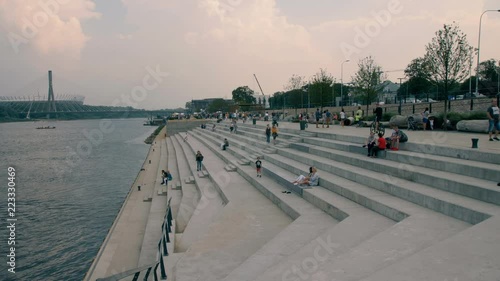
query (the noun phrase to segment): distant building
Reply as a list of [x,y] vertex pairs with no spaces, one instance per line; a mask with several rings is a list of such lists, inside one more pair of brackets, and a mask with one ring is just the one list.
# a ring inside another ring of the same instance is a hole
[[257,105],[258,103],[259,98],[261,99],[261,103],[264,98],[265,100],[265,104],[263,104],[264,108],[266,108],[266,109],[270,108],[269,100],[271,96],[269,95],[263,95],[259,92],[255,92],[253,96],[255,97]]
[[381,84],[382,88],[382,91],[379,98],[380,101],[384,101],[388,100],[390,101],[394,101],[395,98],[400,87],[400,85],[392,82],[388,80],[386,80]]

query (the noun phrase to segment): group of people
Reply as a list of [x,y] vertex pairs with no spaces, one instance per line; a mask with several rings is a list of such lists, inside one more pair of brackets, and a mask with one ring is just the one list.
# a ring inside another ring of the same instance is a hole
[[265,132],[266,138],[266,142],[270,144],[271,136],[273,137],[273,144],[276,145],[276,139],[278,136],[278,128],[274,123],[271,128],[269,124],[266,127]]
[[368,154],[367,152],[368,157],[377,158],[378,152],[383,150],[390,149],[394,151],[399,151],[399,144],[403,143],[408,141],[408,136],[396,126],[392,126],[393,131],[390,137],[384,138],[384,135],[381,133],[378,134],[378,138],[377,139],[374,133],[375,132],[371,132],[363,146],[368,149]]
[[[342,108],[338,116],[336,113],[332,114],[328,109],[321,112],[319,108],[318,107],[315,113],[316,124],[316,128],[319,128],[319,124],[321,120],[323,120],[322,124],[322,128],[325,128],[323,127],[329,128],[330,124],[333,124],[333,121],[338,120],[340,121],[340,125],[343,127],[345,126],[345,122],[348,116],[344,109],[345,108]],[[357,125],[362,118],[363,116],[363,111],[359,105],[358,108],[355,114],[354,120]],[[299,119],[302,120],[302,116],[305,116],[303,115],[299,115]]]

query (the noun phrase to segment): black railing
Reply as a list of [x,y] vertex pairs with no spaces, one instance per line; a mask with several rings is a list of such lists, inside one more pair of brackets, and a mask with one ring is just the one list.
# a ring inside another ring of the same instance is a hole
[[[150,265],[143,266],[120,273],[107,277],[103,278],[99,278],[95,281],[116,281],[133,276],[133,281],[137,281],[141,277],[141,273],[143,273],[142,280],[147,281],[152,272],[154,281],[167,280],[166,268],[165,267],[164,256],[169,256],[167,245],[170,241],[169,233],[173,232],[172,231],[172,214],[170,206],[171,197],[167,202],[167,207],[163,222],[161,227],[162,229],[162,236],[158,243],[158,257],[156,262]],[[158,266],[160,269],[160,274],[161,279],[158,278]]]

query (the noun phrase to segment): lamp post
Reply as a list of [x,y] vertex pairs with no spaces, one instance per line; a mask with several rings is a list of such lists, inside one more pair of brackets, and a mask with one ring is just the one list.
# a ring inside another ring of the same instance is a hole
[[332,107],[335,107],[335,96],[334,87],[335,81],[333,81],[330,86],[332,87]]
[[483,12],[480,17],[479,30],[478,40],[477,59],[476,80],[476,94],[479,94],[478,88],[479,84],[479,74],[480,56],[480,48],[481,36],[481,32],[482,18],[485,13],[490,12],[500,12],[500,10],[487,10]]
[[343,106],[343,64],[350,61],[351,60],[346,60],[342,62],[341,65],[341,106]]

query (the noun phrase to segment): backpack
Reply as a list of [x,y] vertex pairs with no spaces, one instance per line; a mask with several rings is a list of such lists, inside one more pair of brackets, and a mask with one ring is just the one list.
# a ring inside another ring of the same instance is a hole
[[167,180],[170,181],[173,179],[172,175],[169,173],[167,173]]
[[400,143],[406,142],[408,141],[408,137],[404,132],[400,130]]

